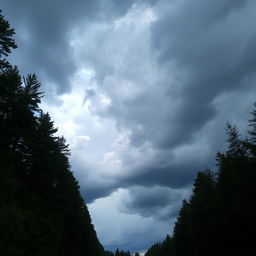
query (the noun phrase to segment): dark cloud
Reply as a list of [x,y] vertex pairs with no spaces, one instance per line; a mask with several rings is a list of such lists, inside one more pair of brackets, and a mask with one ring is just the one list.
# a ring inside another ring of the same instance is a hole
[[[239,89],[245,90],[255,82],[256,63],[252,57],[254,48],[255,32],[251,25],[254,19],[250,8],[255,8],[255,4],[251,1],[214,1],[216,2],[198,0],[191,2],[186,1],[170,13],[166,12],[155,24],[152,31],[152,44],[154,48],[158,53],[159,61],[162,65],[170,65],[170,73],[173,62],[182,71],[183,81],[178,85],[180,88],[178,97],[180,102],[175,115],[167,126],[171,132],[166,137],[165,135],[159,145],[172,147],[180,143],[186,143],[196,131],[202,129],[207,122],[215,118],[216,110],[212,103],[214,99],[226,91],[233,91]],[[246,79],[247,84],[243,83]],[[171,134],[175,134],[174,138]]]
[[[14,63],[19,65],[20,69],[25,73],[37,73],[40,79],[51,84],[46,90],[53,90],[56,95],[70,90],[70,79],[76,69],[76,65],[72,56],[72,51],[70,47],[70,41],[72,38],[72,30],[78,26],[86,27],[91,22],[99,22],[109,20],[125,14],[136,0],[119,1],[119,0],[104,1],[100,0],[86,0],[64,1],[59,0],[49,1],[37,1],[29,0],[23,1],[13,0],[15,1],[2,0],[1,4],[4,14],[15,29],[17,34],[16,39],[21,51],[18,51],[12,58]],[[155,1],[149,1],[152,3]]]
[[181,200],[183,195],[180,191],[172,190],[166,187],[155,186],[153,187],[129,187],[129,196],[124,202],[124,207],[128,212],[133,213],[139,214],[144,217],[152,217],[150,216],[156,217],[159,219],[173,218],[176,217],[177,211],[180,205]]
[[9,20],[16,31],[16,39],[21,51],[17,51],[13,61],[20,66],[21,70],[25,73],[37,73],[40,79],[51,84],[48,90],[54,90],[58,94],[70,90],[70,79],[76,68],[69,43],[72,35],[72,29],[79,25],[87,26],[88,22],[98,20],[113,18],[126,12],[134,1],[122,1],[116,4],[114,0],[109,2],[97,0],[90,0],[62,1],[58,0],[52,1],[34,1],[30,0],[24,1],[11,1],[3,0],[1,6],[5,16]]
[[195,161],[189,161],[185,159],[182,162],[182,157],[178,163],[174,163],[167,166],[157,166],[156,164],[152,166],[146,166],[135,173],[131,176],[126,179],[125,182],[130,185],[134,184],[146,186],[148,187],[157,185],[164,186],[175,189],[184,188],[191,185],[196,173],[201,170],[204,170],[208,164],[209,165],[212,166],[210,161],[207,162],[208,159],[205,159],[201,162],[197,160],[195,155]]
[[[111,83],[112,89],[108,87],[107,78],[115,75],[116,70],[109,60],[112,60],[111,56],[106,54],[108,71],[103,73],[103,91],[112,99],[112,104],[105,115],[109,116],[115,120],[120,130],[128,128],[131,133],[129,138],[130,146],[142,151],[149,148],[158,152],[153,160],[151,156],[142,159],[140,167],[132,166],[133,170],[125,176],[118,179],[118,186],[128,189],[130,197],[124,203],[127,212],[140,214],[145,217],[153,216],[158,222],[161,218],[170,220],[177,214],[181,198],[171,198],[170,189],[189,190],[197,172],[208,167],[214,169],[214,157],[216,152],[225,148],[224,127],[226,121],[231,119],[237,122],[245,122],[245,117],[240,114],[241,105],[246,111],[253,101],[248,95],[255,95],[256,69],[256,62],[254,56],[256,32],[254,26],[254,20],[256,5],[253,1],[213,1],[198,0],[176,3],[179,1],[160,1],[155,10],[159,18],[153,25],[151,30],[151,57],[143,52],[144,48],[135,48],[138,59],[133,59],[126,54],[124,62],[131,64],[137,68],[137,72],[122,73],[120,77],[124,78],[138,87],[138,92],[129,97],[115,93]],[[148,63],[160,70],[161,76],[151,83],[150,79],[142,79],[148,75],[157,76],[157,72],[152,69],[140,69]],[[129,157],[125,153],[122,160],[124,164]],[[152,56],[157,56],[157,64],[152,60]],[[99,67],[104,67],[105,63],[100,62]],[[108,39],[104,43],[108,47]],[[120,89],[121,85],[115,89]]]
[[109,195],[116,190],[116,187],[110,186],[96,186],[98,185],[90,187],[83,186],[81,189],[81,193],[87,204],[89,204],[91,203],[98,198],[101,198],[105,197]]
[[[120,127],[129,127],[132,132],[130,138],[131,144],[137,147],[147,142],[151,143],[153,147],[171,150],[178,146],[193,143],[196,133],[204,129],[207,124],[216,118],[218,113],[214,101],[224,93],[247,90],[255,85],[256,79],[255,75],[256,67],[255,59],[253,54],[255,45],[254,41],[256,33],[252,25],[254,18],[253,11],[256,7],[254,1],[219,1],[215,2],[198,0],[191,2],[185,1],[180,4],[173,2],[162,1],[156,9],[159,19],[153,24],[151,36],[152,48],[158,57],[158,62],[162,70],[162,76],[166,72],[176,79],[160,78],[152,87],[147,85],[147,89],[129,99],[115,98],[109,92],[113,102],[107,114],[114,117]],[[127,79],[142,84],[146,81],[141,81],[130,72]],[[111,76],[115,71],[113,66],[108,66],[108,71],[104,76]],[[137,67],[144,64],[139,62],[132,64]],[[125,60],[129,63],[130,56]],[[146,59],[147,63],[152,60]]]
[[99,8],[99,1],[58,1],[4,1],[1,5],[6,16],[10,21],[16,31],[17,42],[21,50],[17,52],[16,62],[24,73],[36,73],[43,81],[50,82],[52,87],[56,89],[56,93],[61,93],[70,89],[70,85],[69,80],[76,68],[69,47],[70,34],[73,27],[76,23],[91,19],[96,15]]
[[[17,32],[16,36],[19,47],[11,58],[13,63],[18,64],[24,74],[34,72],[38,74],[47,94],[60,94],[76,88],[71,88],[70,79],[79,65],[91,68],[95,74],[91,77],[93,89],[84,88],[79,92],[85,92],[84,102],[90,99],[89,113],[75,114],[69,121],[75,121],[80,130],[71,129],[78,136],[87,136],[88,140],[77,144],[73,152],[77,156],[70,159],[81,186],[81,192],[87,203],[95,202],[95,199],[104,198],[120,188],[125,188],[130,194],[123,202],[123,210],[129,213],[155,219],[157,225],[160,221],[173,220],[177,213],[183,195],[181,191],[189,190],[197,171],[214,166],[214,157],[216,152],[225,148],[224,126],[227,120],[242,126],[242,134],[247,129],[244,124],[255,97],[256,69],[256,42],[255,17],[256,3],[252,0],[200,0],[188,1],[147,0],[109,1],[100,0],[54,1],[15,1],[3,0],[2,5],[3,13]],[[112,243],[108,248],[120,246],[125,249],[147,247],[145,240],[153,242],[151,234],[131,233],[119,244]],[[117,128],[113,135],[99,123],[104,120],[113,120]],[[114,157],[104,167],[101,160],[107,153]],[[70,43],[74,36],[79,42],[78,46],[72,47]],[[94,115],[89,125],[84,125],[89,114]],[[151,12],[157,17],[156,21],[148,21]],[[113,166],[120,166],[120,170],[108,171]],[[106,107],[101,105],[104,98]],[[74,54],[77,49],[79,57]],[[150,11],[145,9],[151,5]],[[117,139],[119,135],[124,141]],[[68,106],[72,106],[72,99]]]
[[[176,196],[181,195],[176,190],[182,189],[189,190],[197,172],[204,169],[214,167],[214,159],[203,158],[200,162],[195,155],[195,159],[190,161],[184,159],[177,163],[170,164],[166,166],[161,166],[160,163],[154,163],[152,167],[146,165],[137,170],[133,170],[131,174],[118,179],[113,183],[84,183],[82,192],[87,203],[91,203],[98,198],[106,197],[119,188],[126,188],[131,192],[131,196],[128,201],[126,201],[128,209],[134,209],[146,216],[148,214],[157,215],[157,210],[161,208],[172,204],[173,200],[177,200]],[[214,154],[209,157],[214,157]]]

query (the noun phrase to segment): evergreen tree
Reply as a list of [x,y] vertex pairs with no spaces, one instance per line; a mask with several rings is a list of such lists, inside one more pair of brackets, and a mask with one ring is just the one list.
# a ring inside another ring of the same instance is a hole
[[191,240],[191,255],[204,255],[206,254],[211,255],[212,250],[215,246],[213,234],[214,225],[213,224],[213,219],[215,192],[215,188],[214,175],[209,169],[204,172],[198,172],[197,176],[194,182],[194,186],[192,195],[190,201],[190,219],[189,223]]
[[[1,135],[0,146],[0,255],[26,256],[30,255],[35,256],[76,255],[90,255],[99,256],[104,254],[104,250],[98,240],[87,208],[80,194],[78,183],[70,170],[70,165],[68,160],[69,150],[64,138],[56,136],[57,131],[48,113],[44,113],[39,107],[42,95],[39,91],[40,85],[35,74],[22,79],[17,68],[9,65],[6,60],[1,59],[0,80],[0,131]],[[9,24],[0,15],[0,57],[7,56],[16,45],[12,37],[15,31],[9,28]]]
[[160,256],[161,249],[162,245],[162,243],[157,243],[153,245],[147,250],[147,253],[146,251],[145,256]]
[[249,119],[249,127],[251,128],[248,132],[250,136],[250,142],[254,144],[256,143],[256,101],[254,104],[254,108],[251,113],[252,115],[251,119]]
[[186,256],[191,255],[191,236],[190,225],[191,211],[191,207],[189,203],[184,199],[180,210],[179,215],[175,224],[173,235],[173,255],[182,255]]
[[17,46],[13,38],[14,33],[15,35],[14,29],[10,28],[8,21],[6,21],[1,13],[2,12],[0,9],[0,70],[4,68],[11,67],[6,59],[2,59],[3,56],[7,56],[11,53],[11,49],[17,48]]
[[195,180],[191,198],[188,202],[184,200],[176,223],[174,229],[173,236],[168,243],[170,250],[164,251],[163,249],[166,242],[154,244],[146,253],[145,256],[180,256],[191,255],[195,256],[206,255],[251,255],[254,250],[254,239],[256,235],[256,203],[255,199],[256,189],[256,110],[252,110],[252,117],[249,121],[249,125],[250,129],[248,138],[242,139],[238,131],[237,127],[227,123],[226,131],[228,136],[227,140],[228,144],[227,151],[223,153],[217,153],[216,157],[217,163],[217,169],[216,174],[208,170],[204,172],[198,172],[197,176]]

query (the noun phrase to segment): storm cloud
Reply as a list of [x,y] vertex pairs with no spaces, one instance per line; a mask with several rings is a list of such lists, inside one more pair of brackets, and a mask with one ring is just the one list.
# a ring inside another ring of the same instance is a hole
[[[256,3],[252,0],[207,0],[183,1],[151,0],[105,1],[101,0],[73,1],[4,1],[0,4],[4,15],[15,29],[19,49],[15,51],[10,60],[19,66],[23,74],[36,72],[43,85],[46,97],[42,104],[43,108],[50,113],[60,133],[66,137],[70,145],[72,154],[70,160],[75,175],[79,181],[81,193],[89,205],[95,227],[104,246],[114,250],[117,246],[125,249],[142,251],[171,232],[182,199],[189,196],[194,177],[197,171],[215,167],[215,152],[224,150],[226,145],[224,128],[227,121],[237,124],[243,135],[247,129],[246,123],[256,95],[256,61],[255,54],[256,42],[255,19]],[[109,212],[105,213],[103,209],[109,208]],[[154,235],[149,232],[154,227]],[[113,230],[110,237],[109,229]],[[116,223],[116,227],[109,224]]]
[[98,20],[108,20],[124,14],[134,1],[133,0],[121,1],[117,4],[115,0],[106,2],[99,0],[94,0],[58,1],[60,0],[39,2],[28,0],[23,2],[14,0],[16,1],[4,1],[0,4],[5,13],[5,15],[18,32],[16,38],[18,44],[22,51],[17,52],[16,60],[24,73],[31,73],[31,69],[38,74],[40,78],[50,84],[47,90],[52,90],[54,94],[59,94],[70,90],[70,80],[78,65],[72,56],[72,51],[70,44],[73,34],[79,24],[86,26],[90,22],[94,22]]

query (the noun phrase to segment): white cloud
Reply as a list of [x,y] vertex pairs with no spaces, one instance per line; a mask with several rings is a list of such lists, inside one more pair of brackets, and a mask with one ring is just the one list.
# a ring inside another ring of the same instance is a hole
[[[49,111],[59,129],[59,133],[67,138],[72,151],[71,164],[76,176],[79,180],[84,195],[91,193],[93,199],[99,198],[88,206],[101,241],[108,248],[120,247],[126,249],[139,247],[140,242],[146,249],[150,244],[159,240],[172,230],[173,218],[162,222],[153,217],[164,216],[175,207],[175,202],[162,208],[146,209],[144,216],[136,206],[128,211],[127,206],[132,206],[139,199],[133,186],[140,186],[146,180],[152,178],[150,185],[166,186],[172,184],[168,179],[174,179],[177,187],[184,186],[183,178],[187,176],[187,184],[198,168],[212,167],[215,152],[224,148],[224,125],[227,119],[243,124],[245,119],[245,113],[249,113],[255,92],[252,85],[255,80],[247,76],[243,83],[248,82],[247,91],[243,92],[235,89],[230,93],[231,84],[227,86],[228,93],[220,86],[219,91],[215,90],[219,81],[208,87],[207,79],[200,84],[205,74],[215,65],[212,60],[217,60],[218,68],[212,71],[219,70],[219,58],[221,54],[215,54],[213,59],[206,57],[209,52],[207,47],[202,51],[200,46],[227,46],[240,38],[240,31],[249,24],[250,19],[240,23],[239,30],[232,26],[232,38],[226,33],[235,14],[231,15],[224,25],[220,22],[206,33],[201,33],[199,37],[193,38],[193,29],[185,24],[200,28],[201,24],[199,19],[193,20],[190,25],[188,18],[182,11],[183,3],[163,1],[155,8],[135,4],[126,15],[115,20],[101,21],[77,25],[70,35],[70,44],[77,69],[71,80],[71,91],[56,97],[59,105],[42,104],[43,108]],[[155,191],[150,187],[137,189],[145,196],[153,196]],[[128,182],[129,178],[136,177],[140,175],[141,179],[135,185]],[[163,168],[162,177],[156,180],[159,169]],[[181,34],[184,38],[176,44],[176,40]],[[187,196],[187,187],[185,187],[182,195]],[[180,60],[179,66],[171,56]],[[161,53],[166,62],[158,59]],[[223,32],[226,39],[223,44]],[[212,91],[212,97],[206,98]],[[157,43],[152,47],[154,39]],[[191,75],[191,69],[196,71]],[[172,31],[168,30],[172,24]],[[193,84],[194,79],[199,82]],[[215,41],[210,40],[213,36]]]
[[93,217],[93,222],[101,242],[105,245],[106,249],[114,249],[118,247],[126,250],[133,247],[135,251],[141,249],[141,250],[146,249],[156,241],[163,239],[167,233],[170,233],[171,229],[170,221],[156,223],[154,218],[144,218],[137,214],[125,213],[119,210],[122,202],[129,195],[127,190],[123,189],[120,189],[105,198],[97,199],[96,201],[88,206],[90,212]]

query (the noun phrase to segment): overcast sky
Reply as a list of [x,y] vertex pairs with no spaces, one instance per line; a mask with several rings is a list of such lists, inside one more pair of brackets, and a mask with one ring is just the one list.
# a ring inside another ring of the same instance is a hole
[[72,169],[81,186],[81,192],[87,203],[98,237],[106,249],[118,248],[134,251],[143,251],[156,242],[163,239],[167,233],[171,234],[182,199],[189,195],[196,171],[214,167],[215,152],[225,150],[225,134],[224,129],[226,121],[237,124],[242,134],[247,130],[247,123],[253,103],[256,99],[256,35],[255,22],[256,0],[75,0],[71,1],[65,0],[0,0],[0,7],[16,33],[15,37],[19,48],[14,51],[10,59],[13,64],[17,64],[23,74],[36,73],[40,79],[45,96],[42,103],[42,108],[49,112],[61,134],[67,138],[72,152],[71,161]]

